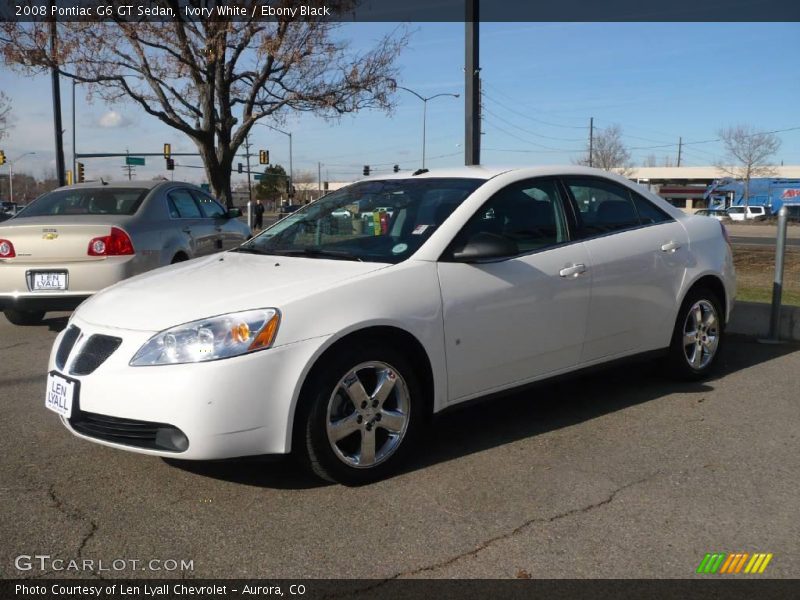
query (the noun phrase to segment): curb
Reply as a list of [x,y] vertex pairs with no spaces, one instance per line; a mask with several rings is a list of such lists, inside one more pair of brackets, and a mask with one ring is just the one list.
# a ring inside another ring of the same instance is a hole
[[[730,319],[727,325],[727,332],[757,338],[766,338],[769,333],[771,304],[736,301],[733,308]],[[800,341],[800,307],[783,305],[780,311],[780,315],[778,336],[781,340],[790,341]]]

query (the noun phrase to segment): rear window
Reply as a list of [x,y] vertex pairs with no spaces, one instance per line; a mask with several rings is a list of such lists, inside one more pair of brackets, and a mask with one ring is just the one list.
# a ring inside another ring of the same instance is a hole
[[138,210],[149,190],[137,188],[117,188],[104,187],[100,188],[86,188],[63,190],[57,190],[46,194],[33,201],[17,218],[45,216],[76,215],[133,215]]

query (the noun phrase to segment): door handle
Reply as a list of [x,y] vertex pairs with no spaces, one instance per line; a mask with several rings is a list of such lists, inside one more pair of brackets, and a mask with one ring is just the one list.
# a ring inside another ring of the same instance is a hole
[[559,272],[560,277],[566,278],[569,277],[577,277],[586,271],[586,266],[583,264],[575,264],[568,267],[562,268]]
[[679,242],[672,241],[665,243],[661,246],[661,251],[667,253],[673,253],[677,250],[681,248],[681,244]]
[[222,232],[223,230],[224,229],[220,226],[216,226],[215,229],[218,232]]
[[192,231],[190,227],[184,227],[182,230],[184,233],[191,234]]

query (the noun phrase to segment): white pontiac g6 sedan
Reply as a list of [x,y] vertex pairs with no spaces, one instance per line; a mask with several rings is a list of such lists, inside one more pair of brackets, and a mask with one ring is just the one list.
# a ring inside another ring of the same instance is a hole
[[701,378],[714,367],[735,294],[735,275],[725,229],[717,220],[690,216],[620,176],[574,166],[497,170],[473,167],[362,180],[300,209],[233,250],[181,263],[128,279],[94,295],[80,306],[55,342],[49,364],[46,404],[75,436],[104,445],[157,456],[196,460],[294,452],[322,478],[351,485],[385,477],[405,458],[429,416],[454,405],[602,363],[658,351],[675,374],[685,378]]

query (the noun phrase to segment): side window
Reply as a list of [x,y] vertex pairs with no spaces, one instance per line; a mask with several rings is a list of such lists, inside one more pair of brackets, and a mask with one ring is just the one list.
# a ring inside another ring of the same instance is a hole
[[170,191],[168,197],[169,208],[171,216],[179,218],[203,218],[198,206],[194,199],[188,190],[182,189]]
[[480,233],[488,233],[502,236],[515,243],[520,254],[554,246],[569,241],[563,203],[556,180],[534,179],[513,184],[496,193],[468,222],[456,238],[453,247],[454,251],[464,246],[471,238]]
[[579,227],[579,233],[581,237],[591,237],[637,227],[641,224],[630,191],[623,186],[605,180],[589,178],[585,179],[574,178],[565,180],[577,204]]
[[209,196],[193,190],[192,193],[200,206],[203,215],[207,218],[220,218],[224,217],[227,211],[215,200]]
[[632,194],[641,223],[646,225],[651,224],[655,224],[674,220],[670,216],[655,205],[650,201],[643,197],[633,192]]

